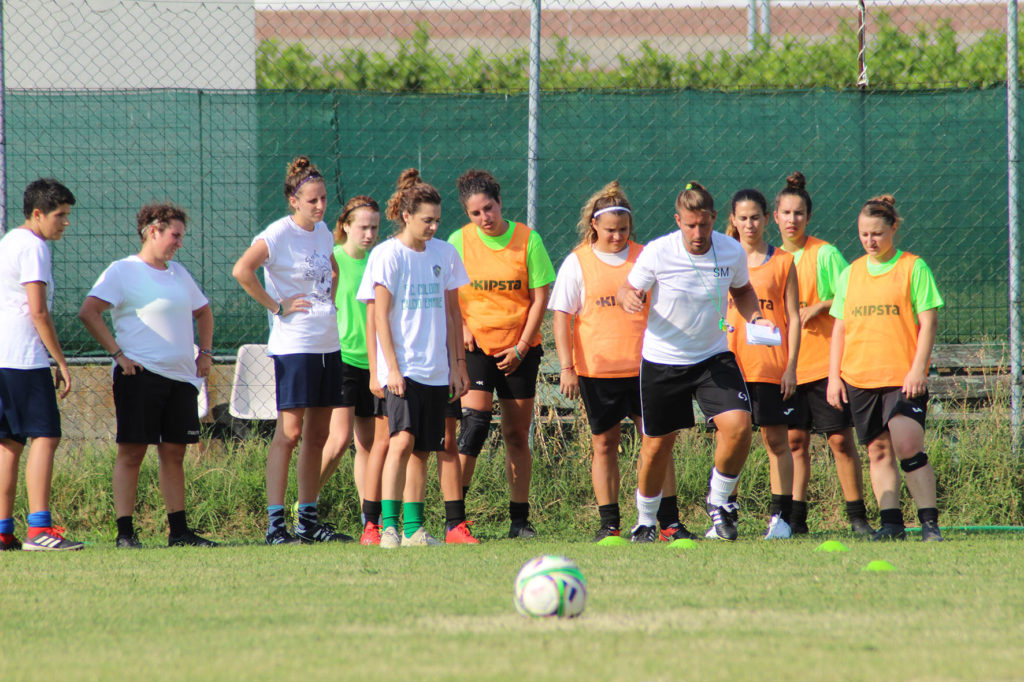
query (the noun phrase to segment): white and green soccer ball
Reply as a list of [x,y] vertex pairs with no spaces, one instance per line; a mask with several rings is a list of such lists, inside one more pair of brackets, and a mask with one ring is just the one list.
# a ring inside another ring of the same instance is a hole
[[547,617],[570,618],[579,616],[585,608],[587,597],[587,590],[585,578],[577,565],[565,557],[553,555],[544,555],[527,561],[520,570],[516,578],[514,588],[514,605],[520,613],[533,617]]

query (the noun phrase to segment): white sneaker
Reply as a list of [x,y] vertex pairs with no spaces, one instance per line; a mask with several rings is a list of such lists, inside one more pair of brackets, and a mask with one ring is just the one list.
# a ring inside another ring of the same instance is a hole
[[[445,544],[445,543],[433,537],[421,526],[411,537],[402,537],[401,544],[402,547],[422,546],[440,546]],[[382,542],[383,544],[383,535]]]
[[379,547],[386,549],[390,549],[399,548],[402,543],[397,530],[395,527],[388,527],[381,533]]
[[767,531],[764,537],[765,540],[778,539],[789,539],[792,534],[790,525],[778,514],[771,517]]

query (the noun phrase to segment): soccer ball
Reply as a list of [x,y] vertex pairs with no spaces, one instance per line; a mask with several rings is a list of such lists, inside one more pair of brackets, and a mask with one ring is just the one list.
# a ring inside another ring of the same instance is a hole
[[516,578],[514,588],[514,603],[518,612],[531,617],[548,617],[571,618],[579,616],[584,609],[587,597],[586,581],[577,565],[566,557],[551,555],[544,555],[527,561],[520,570]]

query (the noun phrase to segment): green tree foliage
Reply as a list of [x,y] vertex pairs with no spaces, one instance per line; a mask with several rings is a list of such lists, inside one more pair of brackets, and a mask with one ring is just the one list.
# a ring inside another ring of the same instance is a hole
[[[735,53],[725,50],[678,58],[660,51],[644,40],[632,55],[620,55],[614,68],[597,68],[586,53],[573,49],[565,38],[557,40],[552,53],[541,61],[541,83],[544,90],[621,89],[651,89],[850,88],[856,86],[858,45],[856,28],[844,21],[834,35],[820,43],[790,36],[760,41],[748,52]],[[284,44],[273,38],[259,44],[256,60],[257,86],[262,89],[336,89],[393,92],[524,92],[528,87],[529,56],[526,48],[488,57],[475,48],[457,56],[432,49],[427,25],[420,25],[410,39],[398,41],[398,50],[394,55],[349,47],[335,56],[316,57],[301,43]],[[867,50],[868,76],[872,88],[911,89],[954,87],[989,87],[1005,80],[1005,39],[1002,33],[989,31],[971,44],[961,44],[948,20],[904,34],[884,12],[875,19]]]

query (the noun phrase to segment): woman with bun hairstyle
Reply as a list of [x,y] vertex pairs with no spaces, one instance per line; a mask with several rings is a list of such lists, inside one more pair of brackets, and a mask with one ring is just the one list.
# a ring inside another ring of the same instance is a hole
[[462,401],[463,415],[459,443],[464,491],[468,491],[478,456],[486,440],[491,419],[494,392],[498,396],[505,453],[506,474],[510,490],[510,538],[529,538],[537,535],[529,520],[529,493],[532,465],[529,437],[537,379],[542,351],[540,329],[555,272],[540,236],[528,226],[503,218],[499,183],[489,172],[470,169],[457,180],[460,203],[471,221],[448,238],[460,254],[471,282],[458,292],[464,325],[463,332],[471,390]]
[[[581,238],[580,244],[562,263],[553,287],[549,308],[554,312],[553,329],[560,366],[560,389],[563,395],[572,399],[582,396],[592,434],[592,478],[601,524],[594,538],[597,543],[610,536],[620,536],[621,522],[619,504],[620,478],[618,451],[621,439],[620,422],[628,416],[640,426],[640,353],[648,312],[646,302],[639,313],[630,316],[615,305],[615,297],[644,247],[634,241],[632,208],[618,181],[613,181],[589,198],[583,206],[578,226]],[[680,523],[675,486],[675,467],[670,459],[657,516],[661,528],[659,539],[665,541],[696,537]]]
[[[114,262],[101,274],[81,306],[79,317],[89,332],[113,357],[113,391],[117,425],[117,449],[113,477],[113,492],[117,529],[116,548],[141,548],[133,523],[140,467],[150,444],[155,445],[159,461],[159,479],[166,506],[170,546],[215,546],[189,528],[186,521],[184,459],[188,444],[199,441],[198,393],[212,366],[213,315],[208,301],[185,267],[172,259],[183,243],[187,218],[185,211],[171,204],[150,204],[142,207],[135,218],[141,245],[138,254]],[[101,314],[110,309],[114,333],[109,330]],[[197,331],[199,339],[198,356],[192,348]]]
[[[365,499],[366,475],[368,470],[379,479],[383,461],[369,466],[368,461],[374,439],[374,423],[375,401],[371,391],[366,327],[367,323],[366,303],[356,300],[357,291],[366,267],[368,252],[377,243],[380,221],[380,207],[370,196],[360,195],[349,199],[337,220],[334,231],[334,257],[340,271],[335,299],[337,311],[337,328],[341,349],[342,371],[342,405],[333,410],[328,438],[323,451],[320,476],[321,489],[336,470],[347,447],[355,440],[354,477],[361,505]],[[368,521],[363,519],[364,532]]]
[[704,536],[731,541],[737,538],[738,507],[731,499],[751,445],[751,408],[744,380],[726,339],[728,302],[730,295],[744,320],[764,326],[774,326],[759,312],[759,302],[748,277],[746,253],[736,241],[712,230],[717,216],[712,196],[701,184],[690,181],[675,200],[677,230],[647,243],[618,293],[616,302],[629,314],[640,314],[649,291],[650,309],[643,340],[640,384],[643,431],[636,498],[639,518],[632,532],[632,542],[654,542],[656,513],[667,468],[678,431],[695,425],[692,401],[696,399],[705,418],[717,427],[714,460],[705,507],[712,524]]
[[[266,473],[268,525],[265,541],[270,545],[353,540],[318,521],[317,507],[323,450],[329,433],[332,411],[342,403],[342,366],[334,298],[338,275],[331,232],[323,220],[327,201],[325,179],[305,155],[297,157],[288,166],[283,191],[292,213],[274,222],[254,238],[251,245],[235,264],[232,273],[248,295],[274,315],[267,346],[274,363],[278,416],[275,432],[269,447]],[[298,445],[297,475],[299,512],[294,536],[286,530],[283,508],[291,454]],[[261,283],[255,271],[264,267],[266,287]]]
[[771,492],[770,517],[765,539],[783,539],[791,537],[790,518],[792,507],[793,463],[786,432],[793,421],[794,407],[790,401],[796,391],[796,371],[800,340],[800,324],[797,280],[792,255],[764,241],[764,230],[768,220],[767,201],[762,193],[753,189],[743,189],[734,194],[726,234],[738,240],[746,253],[750,281],[758,296],[762,315],[780,331],[781,345],[753,345],[748,342],[746,325],[731,299],[727,321],[733,330],[728,336],[729,346],[735,355],[746,382],[752,405],[752,422],[760,427],[761,436],[768,454]]
[[[433,239],[441,217],[441,197],[435,188],[421,180],[417,169],[408,169],[400,175],[395,192],[387,203],[386,217],[397,225],[396,235],[372,250],[358,293],[359,300],[373,302],[377,381],[385,390],[386,411],[390,437],[382,478],[382,527],[380,546],[386,549],[444,544],[431,536],[423,525],[426,461],[430,451],[444,453],[445,404],[464,395],[467,384],[461,335],[461,321],[456,300],[457,288],[469,282],[457,253],[447,242]],[[446,500],[461,499],[461,490],[443,490]],[[398,519],[403,516],[403,535],[398,534]]]
[[937,510],[935,473],[924,450],[924,427],[928,399],[927,372],[937,330],[937,310],[944,305],[931,271],[922,258],[896,248],[894,240],[901,222],[893,196],[888,194],[868,199],[858,215],[858,234],[865,253],[841,273],[830,314],[836,319],[833,332],[827,395],[830,404],[837,408],[849,402],[859,442],[867,446],[872,486],[880,511],[881,526],[869,539],[874,540],[905,540],[905,528],[899,500],[900,480],[897,461],[918,509],[922,541],[941,541]]
[[807,534],[807,491],[810,474],[810,445],[812,432],[823,433],[833,454],[838,477],[846,503],[846,513],[853,532],[859,535],[869,535],[873,530],[868,523],[863,497],[863,483],[860,461],[853,435],[852,422],[848,406],[838,410],[827,401],[826,392],[829,367],[829,350],[834,319],[829,313],[839,274],[848,264],[836,247],[807,233],[807,226],[811,218],[813,205],[802,173],[795,172],[787,178],[787,184],[776,196],[774,217],[780,229],[783,249],[793,255],[798,282],[801,330],[800,351],[797,364],[796,422],[788,431],[793,463],[793,499],[790,525],[794,534]]

